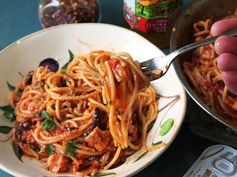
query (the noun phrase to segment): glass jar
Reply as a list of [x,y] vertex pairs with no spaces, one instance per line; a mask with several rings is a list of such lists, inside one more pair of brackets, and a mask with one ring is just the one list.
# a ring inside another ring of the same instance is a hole
[[100,18],[100,9],[99,0],[41,0],[39,6],[39,18],[42,26],[45,28],[62,24],[76,23],[91,22],[99,22]]
[[123,10],[124,14],[124,18],[126,22],[125,26],[137,32],[159,47],[166,47],[169,45],[170,37],[172,30],[172,26],[177,18],[181,11],[181,0],[124,0]]

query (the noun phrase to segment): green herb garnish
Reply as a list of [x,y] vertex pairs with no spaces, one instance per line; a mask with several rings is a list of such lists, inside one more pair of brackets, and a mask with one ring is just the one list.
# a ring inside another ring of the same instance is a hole
[[68,50],[69,54],[70,57],[68,62],[62,67],[62,69],[66,69],[67,68],[69,63],[74,59],[74,54],[70,51],[72,50]]
[[76,149],[78,148],[77,144],[74,142],[68,142],[65,149],[65,153],[70,156],[75,157],[76,153]]
[[48,144],[45,149],[46,154],[49,155],[53,154],[55,152],[55,148],[53,144]]
[[14,91],[16,87],[12,85],[7,81],[7,85],[9,90],[12,91]]
[[45,119],[42,123],[43,129],[46,130],[50,130],[54,129],[55,125],[54,121],[53,120],[49,114],[45,111],[44,110],[41,114],[44,119]]
[[4,106],[0,106],[0,110],[4,111],[3,112],[3,115],[4,117],[12,122],[16,120],[16,116],[14,110],[14,108],[10,105],[6,105]]

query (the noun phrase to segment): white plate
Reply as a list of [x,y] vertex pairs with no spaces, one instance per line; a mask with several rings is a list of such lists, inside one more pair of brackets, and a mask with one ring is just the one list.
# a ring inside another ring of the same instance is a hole
[[[58,26],[37,32],[19,40],[0,52],[0,105],[5,105],[9,91],[6,84],[7,81],[14,85],[22,78],[18,73],[26,74],[29,71],[37,67],[40,62],[44,59],[50,57],[57,59],[61,66],[68,61],[68,48],[76,55],[89,53],[89,51],[98,49],[116,52],[124,51],[130,53],[135,60],[143,61],[152,57],[164,55],[158,48],[136,33],[120,27],[104,24],[96,24],[75,24]],[[150,132],[147,139],[147,144],[162,142],[158,150],[146,152],[144,149],[139,150],[138,152],[128,158],[125,163],[117,168],[102,172],[109,176],[129,176],[133,175],[147,166],[162,154],[172,142],[176,136],[180,128],[183,121],[186,109],[186,95],[184,90],[176,75],[172,66],[166,75],[159,80],[152,83],[158,93],[164,96],[171,96],[171,98],[166,98],[162,97],[159,104],[159,108],[170,103],[164,110],[159,113],[157,120]],[[28,177],[48,176],[53,174],[46,171],[38,161],[23,158],[23,163],[17,159],[12,149],[10,141],[4,143],[0,142],[0,168],[17,177],[23,176]],[[166,135],[160,136],[159,132],[161,126],[167,119],[172,119],[174,124]],[[0,116],[0,125],[12,125],[1,116]],[[0,134],[0,139],[4,139],[8,136]]]

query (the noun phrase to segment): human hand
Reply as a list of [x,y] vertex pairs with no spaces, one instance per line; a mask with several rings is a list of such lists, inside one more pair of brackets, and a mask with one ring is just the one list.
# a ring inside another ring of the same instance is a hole
[[[229,90],[234,93],[237,94],[237,37],[224,36],[220,36],[215,42],[214,47],[217,54],[219,55],[217,59],[217,65],[221,72],[223,80],[228,89]],[[211,30],[211,34],[214,36],[230,30],[234,28],[237,28],[237,18],[233,18],[231,19],[225,19],[217,22],[212,25]]]

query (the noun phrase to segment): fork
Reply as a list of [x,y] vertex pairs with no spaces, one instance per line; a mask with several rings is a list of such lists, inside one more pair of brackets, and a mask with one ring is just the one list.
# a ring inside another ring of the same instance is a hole
[[213,37],[203,40],[189,44],[181,48],[180,48],[165,56],[159,57],[155,57],[148,60],[140,63],[141,68],[144,74],[152,81],[160,78],[166,74],[172,63],[176,57],[181,55],[191,50],[199,47],[205,45],[212,43],[219,37],[223,35],[229,36],[233,36],[237,35],[237,28],[234,29],[229,31]]

